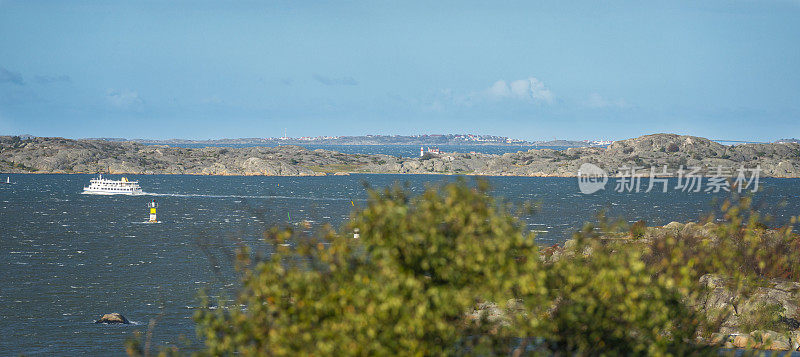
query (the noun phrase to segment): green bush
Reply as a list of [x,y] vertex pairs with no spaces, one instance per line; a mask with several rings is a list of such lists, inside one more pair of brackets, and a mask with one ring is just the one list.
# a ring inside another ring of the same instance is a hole
[[783,332],[787,331],[787,325],[781,321],[781,317],[785,312],[783,307],[779,304],[770,304],[762,302],[759,302],[749,309],[747,317],[740,326],[741,331],[769,330]]
[[718,224],[714,222],[717,216],[711,215],[702,226],[698,225],[692,230],[685,229],[678,232],[670,232],[649,241],[644,261],[658,271],[665,271],[690,267],[691,278],[695,280],[706,273],[719,274],[731,277],[739,284],[767,279],[788,279],[796,281],[800,280],[800,236],[792,232],[792,226],[796,221],[796,217],[790,220],[791,225],[774,229],[768,229],[768,220],[752,208],[752,197],[736,197],[722,204],[719,217],[724,221]]
[[[559,259],[548,271],[548,286],[554,306],[546,337],[548,352],[559,352],[566,355],[577,354],[600,355],[681,354],[698,351],[692,340],[695,336],[699,325],[699,318],[685,304],[674,280],[666,276],[657,276],[640,260],[641,254],[639,250],[628,247],[612,250],[594,239],[576,246],[571,259]],[[591,251],[590,255],[581,254],[587,250]]]
[[[481,301],[504,301],[521,298],[530,306],[537,307],[545,293],[543,275],[532,236],[523,233],[520,222],[502,205],[487,196],[485,183],[471,189],[462,183],[429,190],[421,196],[412,198],[399,188],[372,193],[367,208],[355,213],[346,232],[359,227],[360,239],[330,231],[318,240],[306,240],[295,249],[281,246],[271,258],[250,268],[242,268],[244,285],[233,307],[201,310],[196,317],[209,354],[275,355],[324,354],[382,355],[401,354],[447,355],[467,351],[489,350],[509,332],[498,331],[494,336],[471,336],[476,327],[465,319],[465,314]],[[291,232],[272,231],[270,241],[280,243],[291,237]],[[534,318],[516,332],[532,331],[539,326]]]
[[[243,282],[232,304],[203,296],[203,308],[194,315],[205,347],[201,355],[474,355],[543,354],[581,355],[704,354],[716,351],[696,345],[695,337],[715,332],[714,325],[725,316],[704,316],[694,308],[704,292],[698,278],[705,273],[725,274],[741,290],[745,282],[774,277],[798,278],[798,239],[789,229],[765,230],[761,217],[750,209],[749,199],[723,204],[724,223],[704,226],[707,234],[689,230],[667,231],[657,237],[642,221],[628,227],[601,219],[597,226],[588,224],[565,248],[555,246],[543,249],[542,254],[518,217],[523,210],[492,198],[484,181],[469,186],[464,180],[430,188],[415,198],[399,187],[371,192],[367,207],[354,211],[349,224],[338,232],[327,227],[315,237],[304,237],[290,230],[272,229],[264,235],[275,251],[267,259],[257,259],[246,249],[241,249],[237,266]],[[765,306],[756,325],[775,325],[776,310]],[[142,353],[141,344],[129,343],[131,354]],[[356,240],[351,233],[357,228],[361,236]]]
[[[665,276],[656,278],[634,249],[611,251],[595,240],[581,239],[569,258],[564,257],[552,263],[542,264],[534,239],[512,213],[512,207],[490,198],[486,182],[479,181],[475,188],[460,182],[430,189],[417,198],[398,188],[371,192],[368,207],[353,214],[350,225],[340,234],[328,229],[320,238],[298,240],[296,249],[277,244],[293,237],[292,232],[274,230],[267,235],[278,251],[267,260],[251,265],[246,251],[242,255],[243,286],[233,306],[202,310],[197,313],[198,331],[205,342],[207,354],[278,355],[314,354],[319,355],[418,355],[502,354],[527,352],[608,354],[617,353],[677,353],[695,348],[691,341],[698,324],[694,315],[682,304],[676,282]],[[353,239],[349,232],[360,229],[360,239]],[[477,307],[493,306],[497,314]],[[583,250],[592,250],[591,255],[582,255]]]

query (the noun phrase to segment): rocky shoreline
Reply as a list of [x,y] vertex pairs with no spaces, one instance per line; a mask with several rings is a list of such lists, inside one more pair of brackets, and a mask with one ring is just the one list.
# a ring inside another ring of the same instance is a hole
[[[718,274],[706,274],[700,277],[698,286],[700,293],[690,306],[701,314],[717,321],[710,337],[705,339],[698,337],[698,343],[730,348],[756,349],[782,351],[800,351],[800,282],[782,278],[767,278],[751,284],[747,289],[735,289],[732,277]],[[662,227],[647,227],[636,234],[604,237],[611,244],[629,244],[641,246],[643,250],[678,237],[699,237],[713,241],[720,239],[718,235],[720,225],[713,223],[686,223],[672,222]],[[576,240],[566,240],[563,247],[553,247],[544,261],[551,261],[570,257],[570,247],[575,246]],[[787,234],[778,230],[768,229],[762,231],[766,240]]]
[[[705,332],[696,337],[695,343],[700,346],[730,349],[746,349],[780,351],[800,351],[800,282],[781,278],[764,279],[752,283],[746,288],[735,288],[732,277],[718,274],[705,274],[700,277],[695,291],[688,291],[684,301],[691,309],[713,322]],[[680,237],[702,237],[713,240],[717,239],[720,226],[714,223],[686,223],[672,222],[662,227],[645,227],[635,236],[624,233],[598,237],[603,244],[618,245],[632,245],[644,251],[655,244]],[[511,316],[520,311],[521,302],[512,299],[501,305],[491,301],[478,303],[473,310],[465,313],[466,321],[486,323],[492,332],[504,326],[511,326]],[[575,249],[580,244],[574,239],[569,239],[562,245],[543,247],[540,258],[544,264],[550,265],[560,260],[573,259],[579,254]],[[765,230],[765,235],[780,235],[785,234],[776,230]],[[585,256],[592,256],[591,247],[584,247],[581,253]]]
[[[551,177],[575,177],[582,163],[592,163],[604,169],[612,176],[625,174],[623,168],[637,166],[646,177],[650,167],[657,168],[662,176],[674,176],[678,167],[700,167],[699,173],[708,175],[715,167],[731,168],[729,175],[735,175],[738,167],[752,168],[761,167],[761,177],[800,178],[800,143],[749,144],[726,146],[704,138],[671,134],[655,134],[614,142],[606,148],[595,147],[571,148],[562,151],[549,149],[535,149],[500,155],[476,153],[455,153],[427,154],[423,157],[405,158],[386,155],[346,154],[322,149],[312,150],[296,146],[231,148],[223,147],[187,148],[143,144],[132,142],[113,142],[98,140],[75,140],[60,138],[38,138],[0,137],[0,173],[87,173],[108,172],[114,174],[258,175],[271,176],[319,176],[331,174],[368,173],[385,174],[426,174]],[[669,169],[664,175],[660,170],[665,166]]]

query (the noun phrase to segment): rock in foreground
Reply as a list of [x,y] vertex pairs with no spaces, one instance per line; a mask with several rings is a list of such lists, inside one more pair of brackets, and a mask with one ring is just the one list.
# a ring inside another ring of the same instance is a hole
[[126,319],[123,315],[120,314],[115,312],[116,313],[105,314],[98,320],[95,321],[95,323],[116,324],[130,324],[130,321]]

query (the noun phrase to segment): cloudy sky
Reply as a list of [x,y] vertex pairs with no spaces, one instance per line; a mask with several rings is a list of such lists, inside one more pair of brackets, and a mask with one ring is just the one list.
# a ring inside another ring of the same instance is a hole
[[495,134],[524,139],[618,139],[659,132],[672,132],[733,140],[772,140],[800,135],[800,0],[758,1],[567,1],[473,2],[467,1],[207,2],[199,1],[109,2],[17,1],[0,0],[0,134],[78,137],[208,138],[281,136],[285,128],[291,136],[443,133]]

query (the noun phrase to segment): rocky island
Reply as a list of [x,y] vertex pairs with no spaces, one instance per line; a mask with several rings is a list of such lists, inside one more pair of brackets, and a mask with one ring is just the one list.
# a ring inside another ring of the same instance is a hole
[[570,148],[565,150],[535,149],[500,155],[477,153],[452,153],[430,154],[415,158],[404,158],[386,155],[347,154],[326,150],[310,150],[299,146],[253,147],[236,148],[222,147],[188,148],[127,142],[32,137],[28,138],[5,136],[0,138],[0,172],[13,173],[89,173],[106,172],[120,174],[266,175],[277,176],[305,176],[358,173],[419,174],[458,174],[500,176],[540,176],[569,177],[576,176],[581,163],[592,163],[608,171],[610,175],[619,175],[622,167],[660,168],[667,165],[673,171],[681,167],[699,166],[704,174],[713,167],[761,167],[761,176],[778,177],[800,177],[800,144],[793,142],[780,142],[768,144],[745,144],[728,146],[704,138],[671,134],[655,134],[614,142],[607,147]]

